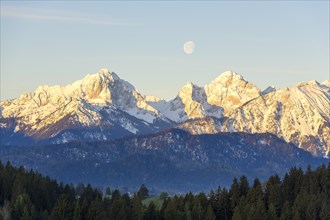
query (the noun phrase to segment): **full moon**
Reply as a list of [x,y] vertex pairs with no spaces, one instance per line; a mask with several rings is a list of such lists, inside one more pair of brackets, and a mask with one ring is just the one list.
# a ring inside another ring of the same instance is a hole
[[189,55],[193,53],[194,51],[195,45],[193,41],[189,41],[187,42],[183,45],[183,49],[185,53]]

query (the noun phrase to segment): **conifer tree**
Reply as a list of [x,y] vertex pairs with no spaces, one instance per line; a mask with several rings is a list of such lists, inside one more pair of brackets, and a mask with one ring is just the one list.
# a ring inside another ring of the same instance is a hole
[[110,187],[107,187],[105,191],[105,195],[110,196],[111,194],[111,192]]
[[263,199],[259,198],[257,201],[257,202],[254,208],[255,209],[253,218],[250,219],[257,220],[262,220],[266,219],[267,215],[266,214],[266,210],[265,205]]
[[267,219],[270,220],[276,220],[278,219],[275,207],[273,204],[274,203],[270,203],[267,213]]
[[216,216],[221,219],[226,220],[230,219],[230,218],[232,214],[230,199],[230,196],[228,191],[224,188],[222,189],[219,195],[218,207],[219,207],[217,211]]
[[330,218],[330,216],[329,203],[328,203],[324,201],[321,206],[320,217],[321,220],[329,220]]
[[15,219],[23,219],[30,220],[35,219],[37,215],[35,207],[32,203],[28,194],[24,193],[17,196],[13,206],[12,214],[12,218]]
[[148,207],[144,215],[144,218],[142,219],[147,220],[157,220],[159,219],[155,204],[152,202],[151,202]]
[[289,202],[287,201],[286,200],[282,208],[281,213],[280,220],[292,220],[292,209]]
[[245,196],[246,196],[249,190],[249,183],[247,177],[243,175],[244,176],[241,176],[239,184],[239,187],[240,197]]
[[199,201],[202,208],[202,212],[205,213],[207,209],[207,207],[209,203],[209,201],[205,194],[205,193],[202,192],[198,194],[197,197],[198,201]]
[[[10,202],[7,200],[5,200],[3,205],[4,206],[0,207],[0,219],[3,220],[10,220],[11,218],[11,209]],[[0,162],[1,164],[1,160]],[[1,173],[1,169],[0,171]]]
[[234,210],[232,220],[241,220],[246,219],[244,214],[242,214],[242,212],[239,207],[240,206],[236,206],[236,208]]
[[187,203],[185,203],[184,218],[187,220],[192,220],[192,215],[188,201]]
[[253,186],[249,191],[247,195],[245,208],[247,209],[247,219],[256,219],[254,220],[261,219],[265,219],[266,217],[266,210],[264,202],[264,198],[261,184],[259,180],[257,179],[255,179],[253,185]]
[[192,219],[195,220],[202,220],[203,218],[202,219],[203,215],[203,212],[202,207],[198,199],[195,199],[193,204],[192,211]]
[[283,201],[282,202],[281,189],[281,181],[278,175],[274,175],[276,176],[271,176],[268,180],[266,184],[265,194],[266,206],[268,209],[271,203],[274,207],[276,212],[276,215],[279,216]]
[[142,184],[140,187],[139,192],[138,190],[137,194],[141,199],[142,200],[148,197],[149,195],[149,191],[145,185],[146,184]]
[[[82,220],[89,220],[87,219],[88,209],[89,211],[89,206],[87,198],[83,198],[81,206],[80,207],[80,216]],[[81,200],[82,198],[80,198],[80,202]]]
[[118,191],[117,189],[113,191],[112,194],[111,199],[111,203],[116,200],[120,198],[121,194],[120,195],[119,189]]
[[109,214],[109,218],[112,220],[127,220],[129,217],[129,207],[127,207],[123,198],[119,197],[120,198],[115,199],[111,205],[110,208]]
[[306,214],[306,212],[309,200],[307,193],[305,191],[301,191],[295,199],[294,201],[293,208],[293,218],[294,220],[307,219]]
[[205,213],[205,218],[203,219],[208,220],[215,220],[216,218],[216,216],[212,207],[210,203],[207,208],[206,215]]
[[321,202],[320,219],[323,220],[330,219],[330,210],[329,206],[330,202],[330,161],[326,170],[325,176],[323,197],[323,201]]
[[72,206],[68,201],[67,195],[66,194],[62,194],[59,198],[57,202],[52,210],[50,218],[51,219],[55,220],[60,219],[65,220],[69,220],[73,218],[73,213]]
[[24,181],[23,174],[21,172],[23,171],[19,171],[19,175],[16,175],[16,177],[13,183],[12,190],[12,198],[10,199],[15,200],[17,196],[21,194],[26,193],[25,187],[24,185]]
[[88,215],[88,219],[91,220],[102,220],[106,219],[106,215],[105,210],[103,206],[103,203],[100,197],[99,196],[91,203],[91,207],[89,208]]
[[236,178],[235,179],[234,177],[233,182],[230,189],[231,205],[232,209],[236,209],[235,208],[238,204],[240,200],[240,193],[239,184]]
[[143,216],[143,208],[140,198],[136,195],[135,194],[132,200],[131,220],[132,219],[141,220]]
[[77,200],[76,205],[74,211],[73,220],[80,220],[81,218],[81,211],[80,207],[79,200]]

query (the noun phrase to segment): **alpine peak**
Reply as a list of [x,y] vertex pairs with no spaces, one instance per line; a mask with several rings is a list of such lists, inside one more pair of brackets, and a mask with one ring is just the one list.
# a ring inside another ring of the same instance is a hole
[[330,81],[328,80],[326,80],[321,83],[321,84],[326,86],[329,87],[330,87]]
[[99,74],[108,74],[111,72],[106,68],[101,68],[98,73]]
[[312,80],[308,82],[308,84],[313,85],[319,85],[319,82],[315,80]]
[[106,77],[112,80],[113,81],[121,79],[113,72],[110,72],[107,68],[103,68],[101,69],[100,69],[97,75]]
[[233,71],[229,70],[230,71],[226,71],[220,74],[213,82],[223,81],[234,80],[243,80],[245,81],[243,77],[239,74]]
[[298,87],[310,85],[308,86],[318,86],[321,84],[319,82],[315,80],[312,80],[308,82],[301,82],[295,85],[296,86]]
[[192,88],[197,87],[194,83],[190,82],[188,82],[181,88]]
[[226,71],[220,75],[214,80],[207,85],[203,86],[206,94],[207,100],[209,104],[224,108],[226,114],[232,109],[238,107],[248,101],[260,95],[260,89],[251,83],[247,81],[240,75],[232,71]]

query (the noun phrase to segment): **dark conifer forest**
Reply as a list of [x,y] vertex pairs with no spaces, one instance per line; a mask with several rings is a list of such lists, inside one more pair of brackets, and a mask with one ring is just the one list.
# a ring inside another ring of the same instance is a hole
[[99,220],[106,219],[121,220],[130,219],[151,220],[155,219],[175,220],[188,219],[199,220],[232,219],[237,220],[241,219],[262,220],[267,219],[272,220],[313,219],[330,220],[330,162],[327,166],[323,165],[313,170],[309,166],[304,172],[302,168],[292,167],[282,179],[277,175],[269,177],[267,181],[261,183],[257,178],[250,184],[245,176],[233,180],[230,189],[220,187],[207,193],[203,193],[168,196],[166,192],[157,197],[161,203],[157,204],[152,201],[145,203],[150,197],[147,187],[143,183],[139,190],[132,195],[108,188],[103,192],[89,185],[65,185],[31,170],[27,171],[23,167],[15,168],[8,161],[5,165],[0,162],[0,219],[52,219],[56,220],[65,219]]

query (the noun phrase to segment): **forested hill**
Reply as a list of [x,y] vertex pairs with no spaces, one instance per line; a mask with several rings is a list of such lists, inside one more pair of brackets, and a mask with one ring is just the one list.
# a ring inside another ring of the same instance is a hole
[[27,168],[35,170],[65,183],[83,183],[101,187],[110,185],[114,188],[127,187],[133,192],[142,182],[159,192],[172,190],[176,192],[191,192],[207,191],[219,185],[229,187],[234,177],[246,175],[251,182],[255,177],[263,181],[271,175],[277,174],[282,177],[293,166],[306,168],[309,163],[313,168],[328,163],[328,159],[314,157],[309,153],[271,134],[253,134],[234,132],[212,134],[194,135],[179,129],[169,129],[153,134],[135,136],[108,141],[96,142],[72,142],[64,144],[28,147],[2,146],[2,161],[9,161],[17,167],[22,165]]
[[26,171],[23,167],[15,168],[8,162],[5,166],[0,162],[0,219],[84,219],[88,220],[97,219],[163,219],[167,220],[184,219],[256,219],[317,219],[326,220],[330,219],[330,162],[327,166],[323,165],[313,170],[309,166],[305,172],[300,168],[292,167],[282,180],[276,175],[271,177],[262,184],[257,178],[251,185],[244,175],[239,179],[234,179],[230,188],[220,188],[207,194],[203,193],[196,194],[188,193],[184,195],[177,195],[169,197],[164,193],[157,199],[161,201],[158,207],[152,202],[146,203],[148,195],[148,190],[143,184],[135,195],[122,194],[117,190],[107,189],[104,195],[97,189],[93,188],[89,185],[83,186],[64,185],[33,171]]

